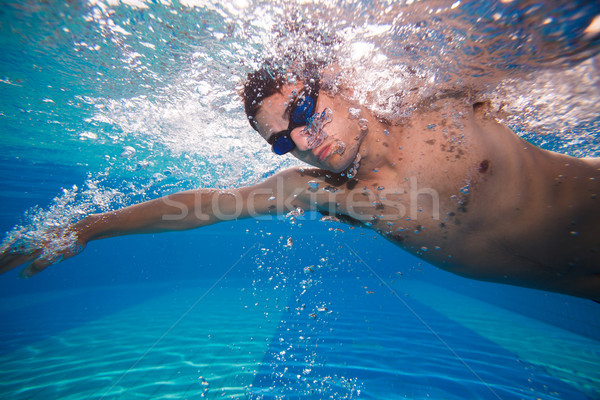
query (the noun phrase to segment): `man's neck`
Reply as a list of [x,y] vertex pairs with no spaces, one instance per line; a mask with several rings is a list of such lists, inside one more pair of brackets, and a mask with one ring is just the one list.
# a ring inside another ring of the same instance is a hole
[[389,127],[378,121],[373,116],[369,123],[368,130],[360,145],[358,153],[360,156],[360,167],[356,176],[358,180],[370,179],[381,170],[391,166],[392,163],[390,158],[393,153],[394,148],[397,148],[398,137],[393,137],[398,134],[396,127]]

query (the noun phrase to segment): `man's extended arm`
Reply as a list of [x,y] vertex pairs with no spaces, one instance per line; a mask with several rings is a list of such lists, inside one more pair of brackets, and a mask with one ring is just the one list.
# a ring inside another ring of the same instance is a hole
[[28,277],[35,275],[53,263],[69,258],[81,252],[89,241],[123,235],[185,230],[209,225],[222,221],[259,216],[269,214],[273,215],[284,214],[298,207],[309,207],[301,199],[305,180],[298,169],[288,169],[256,185],[234,189],[200,189],[177,193],[106,213],[90,215],[70,226],[60,229],[51,229],[40,243],[28,246],[13,244],[4,249],[0,255],[0,273],[6,272],[18,266],[31,262],[21,275]]

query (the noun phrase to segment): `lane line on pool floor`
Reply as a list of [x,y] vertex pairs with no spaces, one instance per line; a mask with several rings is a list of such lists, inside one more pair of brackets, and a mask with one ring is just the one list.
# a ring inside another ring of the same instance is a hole
[[99,399],[104,399],[111,391],[114,388],[122,381],[129,372],[133,369],[176,327],[180,324],[208,294],[242,261],[250,251],[256,247],[258,243],[253,244],[246,252],[244,252],[240,258],[230,266],[228,270],[216,280],[214,284],[209,288],[174,322],[135,362],[132,366],[127,369],[112,386],[111,385]]
[[414,281],[395,284],[397,289],[460,324],[484,337],[517,356],[521,359],[544,369],[549,374],[563,381],[592,398],[600,398],[600,370],[596,367],[600,361],[600,343],[567,330],[502,308],[488,303],[433,284]]
[[502,399],[494,389],[459,355],[413,308],[400,296],[398,294],[384,279],[380,277],[374,269],[359,256],[357,252],[346,243],[344,243],[345,245],[350,251],[388,290],[390,290],[391,294],[395,297],[419,320],[453,355],[457,359],[493,394],[497,399],[502,400]]

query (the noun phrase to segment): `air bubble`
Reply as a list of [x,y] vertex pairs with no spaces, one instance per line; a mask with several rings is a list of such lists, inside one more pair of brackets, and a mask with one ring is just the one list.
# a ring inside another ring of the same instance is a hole
[[307,126],[302,130],[301,134],[307,138],[307,146],[309,149],[313,149],[321,145],[327,136],[326,132],[324,130],[324,126],[330,122],[331,122],[333,113],[330,108],[326,108],[322,113],[316,113],[313,117],[309,118]]
[[137,151],[136,150],[134,147],[129,146],[125,146],[123,147],[123,151],[120,155],[121,157],[129,159],[134,157],[135,156]]
[[363,118],[362,117],[359,121],[360,128],[363,132],[367,130],[368,128],[368,123],[369,123],[367,119]]
[[349,108],[348,111],[350,115],[350,119],[357,119],[360,117],[361,111],[360,109],[354,108]]

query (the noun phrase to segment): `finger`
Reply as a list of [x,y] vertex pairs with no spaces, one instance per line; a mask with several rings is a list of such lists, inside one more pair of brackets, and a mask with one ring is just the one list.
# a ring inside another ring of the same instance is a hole
[[59,261],[59,258],[52,259],[37,259],[32,262],[29,266],[22,270],[20,276],[23,278],[29,278],[39,273],[52,264]]
[[12,265],[14,264],[19,261],[18,260],[23,258],[23,255],[17,254],[5,254],[0,257],[0,272],[5,272],[15,267]]
[[25,264],[30,261],[33,260],[41,254],[42,250],[38,250],[30,254],[12,254],[4,255],[0,261],[0,274],[4,273],[11,270],[20,265]]
[[15,250],[16,249],[9,248],[0,254],[0,266],[2,266],[8,263],[17,257],[23,255],[23,253]]

